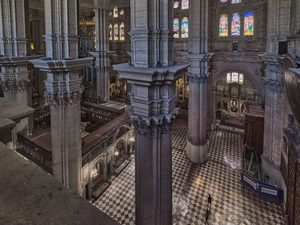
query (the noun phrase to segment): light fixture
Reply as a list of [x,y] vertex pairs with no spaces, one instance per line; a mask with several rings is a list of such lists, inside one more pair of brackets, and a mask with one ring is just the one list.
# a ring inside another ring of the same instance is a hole
[[115,156],[118,156],[119,155],[119,151],[118,150],[114,152]]

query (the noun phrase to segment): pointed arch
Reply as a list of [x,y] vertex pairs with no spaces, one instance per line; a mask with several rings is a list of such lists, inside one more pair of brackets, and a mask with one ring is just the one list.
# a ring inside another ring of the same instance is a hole
[[115,24],[114,27],[114,40],[119,40],[119,31],[118,24]]
[[121,23],[120,26],[120,40],[125,40],[125,30],[124,23]]

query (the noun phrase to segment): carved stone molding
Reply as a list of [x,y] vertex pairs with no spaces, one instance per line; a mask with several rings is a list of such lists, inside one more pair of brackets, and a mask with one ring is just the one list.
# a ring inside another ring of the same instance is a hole
[[270,79],[265,81],[266,88],[270,91],[274,93],[283,93],[284,89],[284,84],[283,80],[279,81],[281,80],[272,80]]
[[148,119],[140,117],[134,116],[132,116],[131,119],[133,122],[134,127],[136,132],[140,135],[147,137],[149,137],[153,135],[158,135],[167,134],[171,132],[172,131],[172,127],[173,125],[172,120],[170,120],[165,117],[159,118],[161,119],[154,118],[150,118]]
[[206,83],[208,79],[208,76],[206,75],[200,75],[190,74],[189,72],[188,77],[189,82],[196,83]]
[[25,80],[16,80],[0,81],[0,84],[4,91],[7,92],[13,92],[22,91],[26,90],[32,86],[32,79],[27,79]]
[[278,60],[278,55],[272,55],[264,54],[260,54],[258,55],[265,64],[274,64],[279,65],[280,63],[279,58]]
[[52,93],[46,92],[44,96],[46,97],[49,103],[50,107],[56,107],[69,106],[76,105],[79,103],[80,103],[82,95],[82,89],[79,90],[68,92]]

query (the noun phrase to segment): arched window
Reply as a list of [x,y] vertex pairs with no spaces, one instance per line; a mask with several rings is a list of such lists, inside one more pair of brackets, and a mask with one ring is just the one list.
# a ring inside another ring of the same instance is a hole
[[118,7],[116,5],[113,10],[113,17],[118,17]]
[[109,24],[109,29],[108,27],[109,35],[109,40],[113,40],[113,33],[112,28],[112,24]]
[[114,40],[118,40],[119,38],[118,37],[119,33],[118,28],[118,24],[115,24],[114,27]]
[[220,25],[219,32],[219,36],[228,36],[228,16],[227,14],[224,14],[220,15]]
[[243,85],[244,81],[244,75],[240,73],[234,72],[230,73],[227,73],[227,79],[226,77],[227,83],[231,83],[235,82],[240,84]]
[[182,0],[182,9],[188,9],[189,8],[189,4],[188,0]]
[[178,18],[174,18],[173,28],[174,34],[174,38],[179,38],[179,19]]
[[182,19],[181,28],[181,37],[184,38],[188,38],[188,19],[189,18],[185,17]]
[[125,34],[124,23],[121,23],[120,26],[120,40],[125,40]]
[[234,13],[233,15],[232,13],[231,29],[231,35],[234,36],[240,36],[240,14],[238,13]]
[[173,7],[174,9],[178,8],[180,4],[179,1],[174,1]]
[[232,4],[241,3],[241,0],[232,0]]
[[250,36],[254,34],[254,16],[253,12],[249,11],[245,13],[244,18],[244,35],[246,36]]

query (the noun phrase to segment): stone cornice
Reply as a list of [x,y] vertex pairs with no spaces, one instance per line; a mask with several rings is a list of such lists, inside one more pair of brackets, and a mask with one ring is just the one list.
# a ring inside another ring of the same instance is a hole
[[34,60],[30,60],[31,63],[34,64],[35,67],[38,68],[43,71],[50,72],[67,72],[81,69],[88,65],[94,59],[91,57],[86,57],[88,58],[84,58],[65,60],[53,60],[45,58],[38,59]]
[[258,54],[258,55],[265,64],[278,64],[280,63],[280,59],[278,55],[261,54]]
[[197,61],[206,62],[210,61],[214,54],[215,53],[199,54],[192,54],[190,53],[186,55],[186,58],[190,61]]
[[129,82],[134,83],[138,82],[145,83],[149,83],[157,81],[167,81],[167,80],[171,81],[175,80],[183,75],[187,70],[188,65],[177,65],[169,67],[144,68],[137,67],[131,66],[127,63],[125,64],[121,64],[113,65],[114,70],[115,70],[120,73],[121,78],[126,78]]
[[41,55],[36,55],[32,56],[28,56],[12,57],[0,57],[0,65],[4,67],[9,66],[15,66],[27,64],[30,64],[30,60],[33,60],[41,57]]

